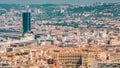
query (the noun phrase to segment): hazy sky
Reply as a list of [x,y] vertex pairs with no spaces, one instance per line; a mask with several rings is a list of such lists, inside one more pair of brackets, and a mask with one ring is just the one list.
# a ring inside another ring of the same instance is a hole
[[81,5],[94,4],[92,3],[99,2],[111,3],[115,3],[120,2],[120,0],[0,0],[0,4],[49,4],[47,3],[52,4],[68,4]]

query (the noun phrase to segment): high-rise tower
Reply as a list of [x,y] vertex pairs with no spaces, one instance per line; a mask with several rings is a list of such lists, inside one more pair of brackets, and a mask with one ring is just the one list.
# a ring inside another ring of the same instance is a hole
[[22,25],[23,29],[22,28],[23,32],[23,35],[28,32],[31,31],[31,13],[29,12],[24,12],[22,15],[23,21]]

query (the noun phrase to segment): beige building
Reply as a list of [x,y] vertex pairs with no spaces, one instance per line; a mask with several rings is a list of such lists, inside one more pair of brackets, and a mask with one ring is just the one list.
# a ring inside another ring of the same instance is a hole
[[74,52],[76,51],[70,52],[61,52],[57,51],[59,52],[52,52],[49,54],[53,57],[52,58],[57,60],[58,61],[53,64],[58,64],[56,65],[61,66],[67,68],[71,67],[76,68],[80,67],[78,66],[84,66],[82,67],[87,68],[87,61],[88,57],[87,53],[81,52],[76,52],[78,51]]

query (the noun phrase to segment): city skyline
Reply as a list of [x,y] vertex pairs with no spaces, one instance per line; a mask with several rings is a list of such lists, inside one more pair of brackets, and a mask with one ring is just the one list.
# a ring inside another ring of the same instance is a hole
[[[0,68],[120,68],[120,2],[109,0],[109,4],[106,0],[103,1],[105,2],[99,2],[104,0],[99,0],[96,2],[97,0],[73,0],[66,0],[62,1],[58,0],[44,0],[46,1],[40,0],[28,0],[6,0],[4,1],[0,0],[0,12]],[[84,4],[86,5],[73,5],[76,4],[80,4]],[[5,3],[9,3],[10,4],[5,4]],[[40,5],[40,1],[42,1],[41,3]]]
[[97,2],[110,3],[116,3],[120,2],[119,0],[108,0],[110,1],[106,0],[96,0],[98,1],[94,0],[63,0],[65,1],[57,0],[19,0],[21,1],[15,0],[1,0],[0,3],[1,4],[67,4],[80,5],[90,5]]

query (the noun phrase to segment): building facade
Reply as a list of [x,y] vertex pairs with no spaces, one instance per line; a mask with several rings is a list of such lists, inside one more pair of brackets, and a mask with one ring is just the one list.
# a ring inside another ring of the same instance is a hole
[[23,30],[23,34],[25,34],[27,32],[31,31],[31,13],[29,12],[24,12],[22,15],[23,20],[23,24],[22,25],[23,29],[21,30]]
[[68,53],[64,52],[60,53],[59,52],[57,53],[52,53],[52,58],[55,60],[57,60],[57,62],[53,64],[56,64],[61,67],[62,65],[62,68],[69,68],[70,67],[75,68],[79,68],[80,66],[86,68],[87,68],[87,62],[88,64],[87,60],[88,62],[87,58],[88,60],[88,55],[83,53],[78,52],[76,53],[72,52],[70,53],[66,52]]

